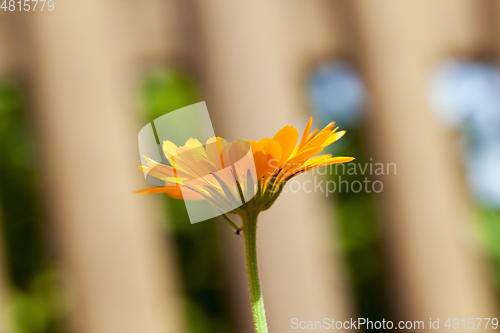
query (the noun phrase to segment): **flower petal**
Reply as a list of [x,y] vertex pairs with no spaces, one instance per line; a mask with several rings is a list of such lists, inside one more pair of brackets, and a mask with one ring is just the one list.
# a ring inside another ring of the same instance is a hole
[[309,135],[310,130],[312,125],[312,118],[311,116],[305,128],[300,142],[298,146],[299,151],[303,145],[307,142]]
[[163,142],[162,149],[163,147],[163,152],[168,161],[173,165],[172,158],[174,156],[178,153],[177,152],[178,147],[172,142],[168,140],[166,140]]
[[211,161],[219,170],[223,168],[222,163],[221,151],[219,142],[220,138],[216,137],[212,137],[207,140],[205,148],[206,148],[207,155],[208,157]]
[[254,160],[257,177],[257,179],[259,179],[263,177],[267,164],[267,159],[265,151],[259,143],[254,141],[250,141],[253,156]]
[[[146,194],[163,193],[167,194],[173,198],[177,199],[196,200],[203,200],[204,198],[198,194],[193,191],[186,190],[182,191],[179,186],[169,186],[165,187],[158,187],[150,188],[134,192],[137,194]],[[182,197],[184,193],[185,197]]]
[[281,159],[282,153],[281,145],[276,141],[266,138],[268,140],[264,140],[264,144],[262,146],[265,152],[266,156],[266,167],[263,173],[265,177],[270,176],[280,165],[279,163]]
[[342,131],[334,133],[331,133],[330,137],[320,146],[325,147],[333,143],[341,138],[346,132],[347,131],[343,130]]
[[301,167],[307,160],[315,155],[319,154],[323,149],[322,147],[315,147],[301,152],[288,161],[282,166],[282,171],[280,171],[284,174],[293,173],[293,171]]
[[322,144],[329,138],[330,134],[329,132],[324,132],[320,134],[319,134],[313,138],[303,146],[302,150],[305,150],[316,147],[321,147]]
[[274,135],[273,139],[280,144],[282,151],[282,155],[280,161],[280,165],[286,161],[290,156],[294,149],[297,143],[299,135],[298,131],[295,127],[291,126],[285,126],[279,131]]
[[317,168],[334,164],[342,163],[346,163],[351,161],[355,159],[352,157],[347,157],[339,156],[337,157],[333,157],[328,159],[323,162],[317,163],[308,163],[300,168],[296,170],[291,174],[287,174],[287,180],[288,180],[304,172],[312,170]]

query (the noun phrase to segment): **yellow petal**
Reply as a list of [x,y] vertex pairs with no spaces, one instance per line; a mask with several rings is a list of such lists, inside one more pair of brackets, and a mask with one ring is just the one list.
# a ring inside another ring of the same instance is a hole
[[320,133],[324,132],[328,132],[332,130],[335,125],[335,122],[332,122],[330,123],[321,130]]
[[280,165],[279,163],[282,155],[282,151],[281,147],[279,143],[271,139],[267,139],[262,146],[265,152],[266,156],[266,167],[263,173],[264,177],[271,175]]
[[259,143],[254,141],[248,141],[250,142],[254,160],[257,177],[257,179],[259,179],[263,177],[266,169],[267,163],[267,159],[265,151]]
[[294,149],[296,145],[298,140],[299,134],[296,128],[292,126],[285,126],[279,131],[275,135],[272,139],[280,144],[282,151],[282,155],[280,161],[280,165],[286,161],[290,156]]
[[219,149],[220,157],[222,165],[222,168],[226,168],[225,167],[223,159],[222,153],[224,149],[228,144],[228,143],[225,139],[218,137],[217,136],[217,141]]
[[308,137],[307,142],[306,140],[306,145],[318,132],[318,128],[316,128]]
[[218,138],[215,137],[209,138],[206,143],[206,149],[207,155],[211,161],[219,170],[223,168],[222,164],[221,155],[221,151],[219,145]]
[[333,157],[325,161],[317,163],[308,163],[302,167],[294,171],[293,174],[297,175],[301,173],[315,169],[320,167],[325,166],[341,163],[346,163],[351,161],[355,159],[352,157],[344,157],[340,156],[338,157]]
[[175,157],[176,162],[179,164],[181,161],[198,175],[200,176],[204,176],[213,172],[216,172],[218,169],[215,164],[213,164],[207,155],[206,151],[204,146],[198,146],[180,153],[180,154]]
[[334,133],[331,133],[328,139],[320,145],[323,147],[325,147],[333,143],[338,140],[346,133],[345,130],[342,131]]
[[307,142],[309,135],[310,130],[312,125],[312,118],[311,116],[305,128],[300,142],[298,148],[299,146],[299,149]]
[[320,134],[319,134],[306,143],[302,149],[302,150],[306,150],[311,148],[320,146],[329,138],[330,134],[330,132],[324,132]]
[[178,147],[172,142],[168,140],[165,140],[162,145],[163,151],[164,154],[167,159],[172,165],[172,156],[174,156],[178,153],[177,152]]
[[195,148],[203,145],[201,143],[198,139],[194,138],[189,138],[191,139],[188,139],[183,147],[189,148],[190,149]]
[[[171,186],[167,187],[158,187],[150,188],[134,192],[140,194],[146,194],[165,193],[173,198],[177,199],[198,200],[203,200],[204,198],[200,195],[193,191],[189,191],[189,189],[184,189],[182,192],[179,186]],[[183,193],[184,195],[186,197],[183,197]]]
[[325,162],[329,160],[333,156],[330,154],[326,154],[328,155],[322,155],[314,157],[308,160],[303,164],[305,165],[316,164]]
[[185,177],[188,175],[172,167],[167,165],[161,164],[143,155],[147,162],[147,167],[139,166],[139,167],[143,172],[152,176],[159,179],[164,180],[165,177],[174,177],[178,176]]
[[299,153],[283,165],[282,173],[286,174],[291,173],[295,170],[301,167],[307,160],[315,155],[319,154],[323,149],[322,147],[316,147],[309,149]]
[[224,156],[224,152],[223,151],[223,155],[225,159],[224,161],[225,165],[233,165],[244,158],[249,152],[251,150],[250,145],[248,142],[241,140],[237,140],[239,141],[233,141],[225,148],[227,152]]

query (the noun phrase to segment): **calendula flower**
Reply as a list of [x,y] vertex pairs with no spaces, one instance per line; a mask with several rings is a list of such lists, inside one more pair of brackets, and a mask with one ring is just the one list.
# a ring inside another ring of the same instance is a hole
[[[353,157],[333,157],[329,154],[317,156],[326,147],[342,137],[346,131],[337,131],[332,122],[320,131],[317,129],[311,132],[312,118],[310,118],[299,143],[299,133],[294,126],[284,126],[272,139],[264,138],[258,141],[239,140],[228,143],[225,139],[218,137],[210,138],[204,145],[196,139],[190,138],[184,146],[178,147],[168,140],[163,142],[163,152],[169,164],[163,164],[144,156],[148,165],[139,167],[143,172],[165,182],[165,186],[147,189],[137,192],[142,194],[153,193],[166,193],[174,198],[189,200],[206,200],[224,213],[228,212],[240,215],[245,210],[251,209],[261,211],[268,209],[279,195],[287,181],[307,171],[324,166],[352,161]],[[236,208],[227,210],[237,204]]]
[[[299,133],[294,126],[285,126],[270,139],[266,138],[256,141],[241,140],[229,142],[219,137],[210,138],[205,144],[194,138],[188,139],[184,146],[178,146],[167,140],[162,145],[165,161],[159,162],[144,156],[148,165],[139,167],[143,172],[164,182],[166,186],[147,189],[137,192],[142,194],[155,193],[166,193],[174,198],[188,200],[202,200],[207,202],[239,233],[243,231],[245,238],[248,273],[253,314],[256,332],[267,332],[267,328],[257,268],[256,241],[257,218],[259,213],[270,208],[290,179],[310,170],[327,165],[352,161],[353,157],[334,157],[330,154],[318,155],[328,146],[342,137],[346,131],[338,131],[333,122],[321,130],[317,129],[311,132],[312,120],[311,116],[299,142]],[[238,226],[225,213],[237,214],[241,217],[242,225]]]

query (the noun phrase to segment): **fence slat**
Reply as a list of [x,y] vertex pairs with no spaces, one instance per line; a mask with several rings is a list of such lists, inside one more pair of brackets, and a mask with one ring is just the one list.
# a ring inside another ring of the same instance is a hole
[[[375,2],[368,0],[354,1],[363,43],[359,53],[372,96],[373,114],[369,122],[372,147],[383,162],[396,163],[397,174],[384,177],[384,203],[388,217],[387,232],[388,248],[392,263],[393,278],[396,283],[397,309],[409,320],[425,320],[427,329],[429,318],[467,318],[492,316],[494,307],[488,280],[484,273],[483,258],[475,243],[471,205],[465,193],[464,183],[459,173],[458,158],[452,154],[455,150],[437,124],[427,103],[427,90],[433,67],[438,64],[441,58],[455,50],[457,45],[447,44],[449,35],[445,34],[449,11],[442,8],[443,3],[438,1],[405,0],[383,0]],[[467,48],[478,44],[459,38],[452,38],[452,42]],[[458,1],[451,1],[453,7],[465,3]],[[470,29],[465,25],[464,30]]]
[[139,162],[137,139],[138,128],[134,125],[131,107],[135,94],[132,79],[133,45],[130,41],[132,26],[125,21],[121,21],[125,4],[119,1],[90,1],[56,2],[54,12],[33,13],[31,20],[36,55],[33,59],[35,71],[34,83],[36,123],[41,147],[44,188],[50,212],[58,230],[63,265],[69,277],[70,289],[74,294],[71,322],[74,332],[96,333],[183,332],[172,253],[160,241],[158,206],[153,204],[154,198],[140,196],[132,193],[146,186],[143,176],[137,169]]
[[[296,28],[294,19],[300,17],[288,1],[200,1],[198,3],[203,41],[205,46],[207,78],[206,83],[210,94],[207,103],[219,135],[231,138],[257,139],[272,135],[282,126],[288,123],[294,124],[301,113],[304,103],[299,63],[304,64],[306,54],[297,45],[294,32]],[[302,320],[315,320],[333,316],[337,319],[349,318],[350,305],[345,286],[342,266],[332,247],[331,217],[324,195],[300,192],[283,194],[271,209],[261,214],[258,232],[258,253],[261,270],[261,275],[270,331],[281,332],[290,330],[292,317]],[[238,321],[238,332],[252,332],[252,327],[248,302],[243,249],[243,240],[232,234],[227,235],[228,268],[240,317]],[[309,179],[305,175],[301,181]]]

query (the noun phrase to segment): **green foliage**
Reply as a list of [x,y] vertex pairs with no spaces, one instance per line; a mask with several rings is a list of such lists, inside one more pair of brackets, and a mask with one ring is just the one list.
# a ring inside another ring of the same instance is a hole
[[489,256],[494,278],[494,282],[500,299],[500,242],[498,241],[500,238],[500,210],[490,209],[481,206],[478,210],[480,236],[482,241]]
[[3,243],[6,256],[6,263],[11,282],[10,300],[7,306],[13,332],[39,333],[58,332],[58,321],[52,305],[54,298],[53,289],[48,289],[48,272],[52,264],[46,250],[41,229],[42,218],[39,202],[39,190],[37,184],[37,173],[35,159],[36,154],[34,140],[27,120],[25,100],[21,87],[17,83],[3,79],[0,83],[0,157],[0,205],[2,209],[2,215]]
[[7,318],[11,327],[10,330],[13,333],[31,333],[54,332],[58,326],[58,322],[64,314],[62,303],[57,302],[56,296],[59,291],[55,289],[58,284],[56,280],[58,276],[54,271],[47,270],[35,276],[27,292],[17,289],[11,289],[9,301],[7,307]]
[[[336,219],[340,227],[339,247],[345,259],[349,277],[360,317],[369,318],[373,321],[385,319],[390,321],[391,315],[387,302],[388,294],[386,286],[385,263],[382,246],[381,220],[378,208],[376,195],[373,191],[369,193],[362,191],[356,193],[350,190],[346,192],[345,188],[334,196],[337,213]],[[364,166],[366,162],[363,146],[361,131],[357,129],[349,129],[343,139],[344,145],[336,147],[335,155],[353,156],[357,159],[353,161]],[[362,175],[358,168],[357,174],[351,174],[343,172],[344,168],[337,168],[338,173],[330,175],[330,179],[336,182],[338,188],[340,180],[347,181],[350,185],[354,180],[363,183],[366,176],[369,180],[374,181],[369,174]],[[350,169],[346,166],[345,170]]]
[[192,81],[188,76],[179,71],[169,70],[159,70],[150,73],[142,85],[141,90],[141,100],[143,105],[143,109],[149,119],[153,119],[157,118],[167,113],[200,101],[197,91]]
[[39,225],[40,219],[36,194],[37,196],[36,177],[33,156],[35,155],[33,141],[29,134],[29,130],[25,116],[24,101],[21,89],[17,84],[9,81],[2,81],[0,85],[0,157],[0,198],[3,210],[5,241],[7,260],[7,264],[15,285],[21,288],[26,288],[30,281],[43,266],[43,254],[40,229]]

